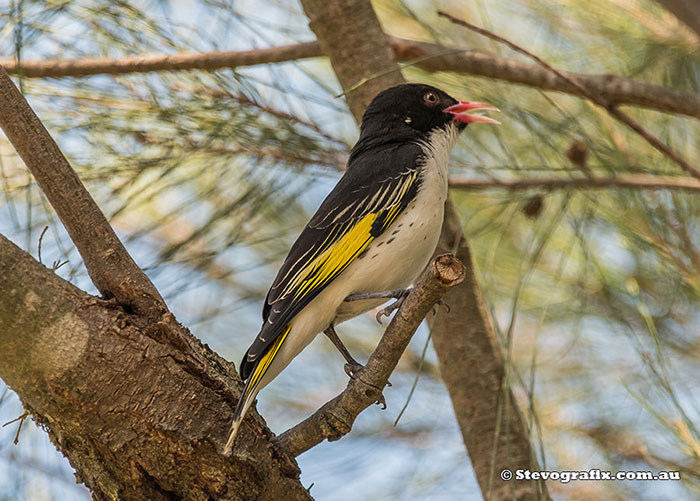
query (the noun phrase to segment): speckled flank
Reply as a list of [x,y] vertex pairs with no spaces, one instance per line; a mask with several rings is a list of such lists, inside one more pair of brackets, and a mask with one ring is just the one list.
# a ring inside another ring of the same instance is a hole
[[[346,272],[352,279],[355,289],[349,293],[379,291],[404,287],[408,286],[425,267],[437,244],[443,219],[444,205],[447,195],[447,164],[450,152],[458,135],[456,128],[452,127],[447,130],[434,133],[429,142],[422,145],[425,153],[425,160],[420,172],[421,186],[417,196],[386,232],[372,243],[367,250],[371,263],[353,263]],[[341,304],[335,322],[341,322],[375,307],[386,301],[359,301]]]
[[370,244],[361,257],[352,262],[340,277],[327,286],[310,304],[295,317],[292,328],[285,342],[260,382],[258,390],[272,381],[287,364],[333,321],[339,323],[379,306],[387,300],[374,300],[343,302],[344,298],[353,293],[381,291],[407,287],[414,281],[426,266],[437,245],[444,214],[444,204],[447,197],[447,165],[450,152],[459,135],[456,127],[451,126],[444,130],[437,130],[426,143],[421,144],[425,157],[420,173],[422,183],[414,200],[384,233]]

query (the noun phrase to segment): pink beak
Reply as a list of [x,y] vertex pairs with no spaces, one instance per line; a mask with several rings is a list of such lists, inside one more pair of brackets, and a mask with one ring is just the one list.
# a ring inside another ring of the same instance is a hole
[[453,120],[464,123],[484,123],[501,124],[497,121],[488,117],[477,115],[471,115],[465,112],[479,110],[487,110],[500,111],[497,107],[483,102],[459,101],[459,103],[451,106],[444,109],[443,112],[453,114]]

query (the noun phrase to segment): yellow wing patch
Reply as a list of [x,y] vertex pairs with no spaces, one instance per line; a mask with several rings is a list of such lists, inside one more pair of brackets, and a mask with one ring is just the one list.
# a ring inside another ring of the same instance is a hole
[[256,366],[253,373],[251,374],[249,383],[246,386],[246,391],[243,397],[244,398],[251,393],[267,370],[270,364],[274,358],[291,329],[292,325],[290,323],[282,334],[275,341]]
[[[416,178],[415,171],[404,180],[392,196],[388,205],[376,207],[376,211],[370,212],[360,218],[340,223],[327,234],[316,255],[308,256],[309,261],[290,278],[280,295],[272,302],[273,304],[285,298],[292,297],[292,303],[302,304],[312,298],[347,267],[356,257],[366,250],[375,237],[391,225],[403,208],[399,202],[409,190]],[[258,362],[249,378],[244,397],[252,394],[282,346],[291,329],[293,318],[280,336],[276,339]],[[379,226],[372,234],[375,224]],[[374,198],[384,198],[378,195]]]
[[[417,172],[413,171],[388,182],[361,200],[355,202],[335,216],[334,221],[321,220],[315,228],[326,228],[327,232],[322,242],[314,245],[298,258],[293,267],[272,286],[269,303],[273,304],[291,297],[293,304],[302,304],[302,299],[312,297],[347,267],[357,256],[363,252],[376,236],[380,234],[396,219],[403,207],[401,202],[417,180]],[[272,293],[280,287],[279,293]],[[355,217],[358,213],[363,215]]]
[[325,283],[337,273],[343,269],[360,253],[366,248],[373,239],[370,232],[373,224],[379,214],[374,213],[366,216],[359,221],[340,239],[314,259],[289,285],[287,290],[294,291],[294,298],[302,297],[311,290]]
[[[309,263],[287,287],[284,292],[293,291],[295,299],[303,297],[316,287],[323,285],[344,269],[357,255],[366,249],[369,244],[374,238],[371,234],[371,228],[379,214],[373,213],[364,217],[358,222],[341,238]],[[291,329],[291,322],[285,330],[274,342],[256,366],[250,377],[246,395],[251,393],[260,381],[278,352]],[[399,207],[393,207],[390,211],[389,217],[393,220]]]
[[[291,279],[280,296],[281,299],[293,293],[294,299],[300,299],[318,287],[322,287],[348,266],[351,261],[367,248],[371,241],[375,238],[371,232],[374,223],[381,215],[385,215],[382,224],[382,230],[387,227],[396,219],[402,207],[397,203],[386,209],[370,213],[360,219],[340,238],[315,257]],[[401,187],[395,195],[396,200],[400,200],[410,187],[415,178],[415,173]],[[332,236],[332,232],[326,239],[327,242]]]

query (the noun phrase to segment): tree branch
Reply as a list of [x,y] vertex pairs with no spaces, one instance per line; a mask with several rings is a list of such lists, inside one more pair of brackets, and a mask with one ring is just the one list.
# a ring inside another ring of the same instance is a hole
[[537,188],[549,190],[558,189],[595,189],[618,188],[651,189],[665,189],[687,191],[700,191],[700,181],[694,178],[661,176],[642,174],[634,174],[632,175],[618,175],[610,178],[594,177],[546,178],[506,180],[486,179],[450,178],[450,188],[460,190],[480,190],[496,188],[511,190],[524,190]]
[[[359,125],[365,109],[372,99],[382,90],[404,82],[400,69],[389,42],[381,27],[370,2],[366,0],[300,0],[305,12],[309,19],[309,25],[316,35],[321,45],[322,53],[328,57],[345,94],[350,109]],[[361,39],[365,43],[347,43]],[[347,17],[352,15],[352,20]]]
[[565,80],[593,102],[602,107],[612,116],[629,127],[665,156],[681,167],[686,172],[694,177],[700,179],[700,171],[693,167],[671,148],[652,134],[613,104],[607,102],[602,96],[592,93],[573,77],[560,71],[533,53],[509,40],[488,30],[474,25],[443,11],[438,11],[438,15],[446,18],[456,24],[478,33],[486,37],[504,44],[514,50],[531,58],[548,71]]
[[[199,54],[145,55],[120,59],[90,58],[69,60],[22,61],[21,66],[23,78],[52,78],[75,77],[103,74],[122,74],[174,70],[213,70],[283,62],[323,56],[320,43],[313,41],[286,46],[246,51],[215,52]],[[409,62],[420,68],[430,72],[445,71],[486,77],[513,83],[585,97],[584,93],[564,79],[539,66],[476,51],[389,37],[389,41],[397,59],[403,62]],[[700,95],[637,81],[615,75],[593,75],[569,72],[561,72],[566,76],[577,81],[590,93],[601,96],[611,105],[632,105],[700,118]],[[0,60],[0,64],[11,74],[18,72],[18,66],[13,60]]]
[[292,456],[266,442],[272,435],[256,412],[250,413],[233,457],[220,455],[242,384],[232,366],[201,343],[168,312],[155,322],[89,295],[53,273],[0,235],[0,269],[2,273],[0,300],[0,377],[16,392],[37,423],[47,430],[50,438],[76,471],[78,480],[89,487],[95,500],[231,499],[274,499],[307,500],[311,498],[299,480],[299,470]]
[[[482,373],[497,377],[505,372],[499,346],[493,342],[493,331],[487,312],[483,309],[465,308],[483,302],[478,284],[473,276],[473,266],[466,242],[462,235],[459,217],[448,199],[440,242],[449,242],[441,247],[443,253],[456,248],[470,278],[452,289],[450,296],[455,305],[450,316],[440,310],[436,319],[438,327],[432,329],[432,337],[440,363],[440,371],[447,386],[483,496],[487,499],[509,499],[515,490],[528,498],[547,497],[546,484],[542,481],[535,483],[520,482],[516,485],[498,480],[492,490],[493,476],[512,463],[509,452],[514,449],[518,452],[515,464],[534,470],[538,469],[524,424],[517,411],[500,416],[498,401],[494,402],[493,396],[505,395],[507,403],[515,403],[508,382],[501,378],[496,389],[488,385],[472,390],[472,382],[480,378]],[[329,53],[336,74],[346,92],[360,82],[364,91],[361,99],[350,99],[356,92],[346,93],[351,110],[358,124],[371,98],[386,86],[400,84],[405,82],[400,72],[395,71],[396,63],[394,54],[385,50],[387,39],[368,0],[302,0],[307,15],[314,17],[310,25],[320,40],[326,37],[332,39],[334,45],[350,47],[370,56],[371,64],[363,64],[362,60],[347,63],[342,51]],[[470,434],[470,421],[475,420],[474,407],[482,411],[476,418],[487,426],[479,426],[480,435]],[[475,361],[468,351],[471,342],[490,349],[480,350],[481,357]],[[489,454],[481,454],[484,444],[506,444]],[[452,346],[463,346],[459,352],[452,352]],[[449,316],[449,327],[440,319]],[[472,439],[481,440],[475,448]],[[482,388],[492,393],[481,394]],[[382,81],[373,77],[383,75]],[[468,399],[460,398],[466,394]]]
[[380,399],[389,377],[397,365],[418,326],[440,298],[452,287],[463,281],[465,274],[464,265],[450,254],[435,257],[426,271],[406,298],[384,333],[377,347],[364,367],[351,378],[345,390],[336,397],[325,404],[310,417],[279,436],[275,441],[295,457],[325,440],[334,441],[349,433],[356,418],[362,411]]
[[[416,61],[415,66],[430,72],[444,71],[481,76],[542,89],[555,91],[587,98],[588,93],[600,96],[610,105],[632,105],[700,118],[700,95],[681,91],[609,74],[588,74],[560,71],[566,78],[561,77],[539,66],[476,51],[457,48],[451,48],[435,44],[404,40],[393,37],[391,42],[399,61]],[[586,90],[585,93],[568,81],[572,79],[580,83]]]
[[[448,314],[439,310],[433,322],[432,337],[439,362],[440,373],[448,390],[462,435],[484,499],[503,500],[549,499],[545,481],[522,482],[503,481],[499,473],[504,469],[514,471],[518,469],[536,470],[538,462],[532,447],[527,427],[507,379],[503,356],[478,284],[473,266],[468,266],[464,283],[446,294],[445,301],[454,313]],[[456,251],[456,257],[466,263],[472,262],[469,246],[462,235],[462,229],[452,204],[448,202],[442,233],[437,252]]]
[[26,78],[49,78],[80,77],[103,74],[111,75],[165,71],[199,70],[212,71],[217,69],[285,62],[322,56],[320,45],[316,40],[291,45],[245,51],[219,51],[200,53],[157,54],[126,57],[121,59],[99,58],[83,58],[74,60],[62,59],[52,59],[41,61],[21,61],[21,65],[11,60],[0,60],[0,64],[11,74],[18,73],[21,66],[22,76]]
[[53,207],[80,253],[90,276],[97,289],[106,297],[114,297],[121,304],[153,318],[159,317],[167,308],[159,293],[145,274],[133,260],[100,210],[48,132],[14,84],[4,69],[0,65],[0,125]]

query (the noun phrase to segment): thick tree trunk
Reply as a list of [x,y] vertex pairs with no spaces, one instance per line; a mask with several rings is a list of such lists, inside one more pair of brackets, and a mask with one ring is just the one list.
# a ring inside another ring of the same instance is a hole
[[3,271],[0,303],[0,376],[20,397],[25,406],[75,468],[77,478],[91,489],[94,499],[118,500],[213,499],[311,499],[299,480],[299,471],[294,459],[268,441],[273,436],[259,416],[247,420],[232,458],[219,454],[227,435],[241,384],[232,365],[201,344],[167,312],[156,323],[126,312],[121,307],[93,298],[51,272],[0,235],[0,267]]
[[108,302],[86,294],[51,272],[0,235],[0,377],[16,392],[36,421],[45,427],[58,449],[70,460],[78,479],[89,487],[96,499],[130,500],[195,499],[311,499],[300,482],[296,461],[269,441],[272,435],[256,412],[251,412],[232,459],[220,454],[242,386],[234,367],[203,345],[175,320],[148,277],[139,269],[74,171],[5,71],[0,66],[0,124],[55,209],[83,257],[87,269],[97,288],[113,301]]
[[51,204],[80,253],[92,281],[104,297],[114,297],[121,304],[136,312],[156,318],[168,309],[158,291],[128,253],[111,226],[56,144],[4,69],[0,65],[0,125]]
[[[433,322],[432,335],[439,362],[439,369],[450,395],[455,412],[484,499],[503,500],[547,499],[548,495],[545,482],[504,482],[501,477],[501,471],[507,469],[513,472],[518,469],[538,470],[538,465],[522,415],[505,376],[504,359],[471,265],[463,283],[447,293],[444,299],[452,313],[439,312]],[[463,262],[472,262],[468,244],[462,236],[457,216],[446,217],[437,253],[451,251]],[[455,211],[448,202],[447,213]]]
[[388,37],[384,33],[369,0],[301,0],[305,12],[309,19],[309,25],[316,35],[321,45],[322,52],[327,56],[344,91],[350,109],[359,124],[367,106],[377,93],[389,87],[405,83]]
[[[538,469],[526,430],[509,387],[503,388],[504,365],[475,276],[467,244],[461,233],[461,225],[452,205],[448,202],[440,252],[450,252],[456,247],[458,257],[467,267],[467,279],[448,293],[446,301],[453,307],[451,314],[439,313],[432,333],[435,348],[438,353],[441,373],[449,391],[462,433],[484,497],[490,499],[531,499],[548,497],[544,483],[536,484],[503,482],[498,475],[503,468],[512,467]],[[383,31],[369,0],[302,0],[302,4],[324,52],[329,57],[337,77],[346,93],[348,104],[356,120],[360,122],[364,110],[374,96],[387,87],[404,83],[389,38]],[[511,412],[501,412],[500,395],[504,395]]]

